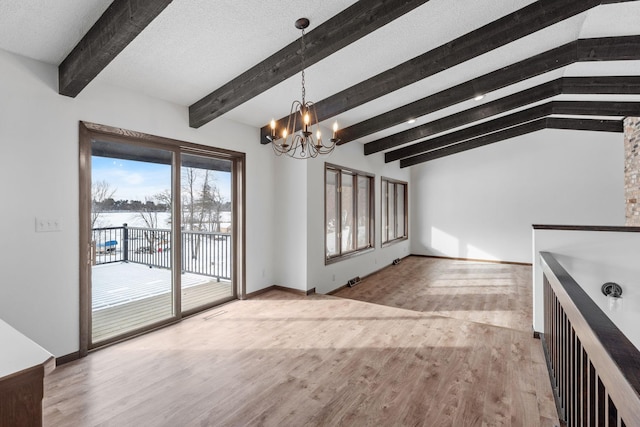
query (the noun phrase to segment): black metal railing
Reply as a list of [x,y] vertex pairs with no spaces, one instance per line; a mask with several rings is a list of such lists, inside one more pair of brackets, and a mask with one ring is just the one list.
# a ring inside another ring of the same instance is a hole
[[230,279],[231,273],[231,236],[227,233],[214,233],[208,232],[182,231],[182,269],[189,272],[223,278]]
[[[165,229],[133,227],[124,224],[120,227],[114,227],[96,228],[92,230],[92,244],[93,252],[92,261],[94,265],[118,262],[131,262],[159,268],[171,268],[171,230]],[[182,262],[181,271],[191,273],[199,274],[227,280],[231,280],[231,235],[227,233],[192,231],[182,230],[181,235]]]

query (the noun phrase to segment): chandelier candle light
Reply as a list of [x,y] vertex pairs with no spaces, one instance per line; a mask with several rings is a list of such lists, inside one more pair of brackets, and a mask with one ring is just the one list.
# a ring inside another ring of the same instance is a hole
[[292,104],[286,126],[283,130],[281,136],[277,135],[275,119],[270,122],[271,133],[268,137],[277,156],[285,154],[290,157],[300,159],[314,158],[320,155],[330,154],[334,149],[336,144],[340,141],[337,137],[338,123],[334,123],[332,137],[329,144],[325,145],[322,140],[316,110],[313,102],[306,100],[305,81],[305,64],[304,59],[305,47],[304,36],[305,30],[309,25],[309,19],[301,18],[295,22],[295,26],[302,31],[301,41],[302,85],[302,92],[301,101],[295,100]]

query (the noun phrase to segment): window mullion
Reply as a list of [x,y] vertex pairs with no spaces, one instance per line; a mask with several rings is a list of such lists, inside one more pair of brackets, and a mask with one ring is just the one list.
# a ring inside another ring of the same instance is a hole
[[358,175],[353,173],[352,178],[352,189],[353,187],[352,196],[352,210],[353,214],[351,220],[351,224],[350,229],[354,231],[351,234],[351,246],[354,251],[358,249],[357,241],[358,243],[358,222],[357,220],[359,216],[358,213],[358,180],[357,182]]
[[[375,224],[375,206],[373,201],[374,183],[375,176],[370,174],[325,163],[325,263],[329,264],[365,251],[374,247],[373,239]],[[334,197],[334,206],[328,206],[329,197]],[[334,190],[328,185],[335,186]],[[336,225],[330,227],[330,223]]]
[[336,237],[335,242],[337,250],[336,249],[337,256],[342,255],[342,231],[343,227],[342,220],[342,174],[339,170],[336,175],[337,175],[337,182],[335,198],[336,200],[336,216],[337,220],[336,229]]
[[399,187],[397,183],[393,183],[394,189],[394,238],[398,238],[398,187]]

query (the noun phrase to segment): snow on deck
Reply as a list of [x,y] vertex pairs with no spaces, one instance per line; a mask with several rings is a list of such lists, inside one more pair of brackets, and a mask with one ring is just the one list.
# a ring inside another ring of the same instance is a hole
[[[143,264],[119,262],[107,264],[92,266],[92,310],[95,311],[146,298],[171,292],[172,288],[171,269],[153,268]],[[209,282],[216,278],[190,273],[183,273],[181,276],[183,289]]]

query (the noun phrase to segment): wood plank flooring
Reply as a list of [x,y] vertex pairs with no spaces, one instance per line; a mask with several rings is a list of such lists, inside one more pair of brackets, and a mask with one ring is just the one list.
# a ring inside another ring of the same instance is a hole
[[[412,310],[334,296],[313,295],[306,297],[275,290],[246,301],[236,301],[198,315],[173,326],[90,354],[85,358],[59,367],[45,379],[44,422],[46,426],[457,426],[559,426],[540,344],[520,321],[518,312],[499,302],[496,311],[488,306],[493,297],[477,303],[475,293],[466,292],[472,320],[442,315],[446,311],[462,318],[463,307],[440,311]],[[345,292],[362,292],[378,280],[397,283],[395,292],[405,294],[406,305],[413,306],[416,296],[403,291],[408,282],[421,281],[421,277],[396,279],[404,267],[429,275],[430,259],[408,258],[398,266],[386,269]],[[515,306],[531,304],[530,295],[518,292],[522,284],[514,283],[531,274],[526,272],[511,274],[512,286],[502,282],[502,291],[518,301]],[[493,276],[485,275],[475,290],[493,292]],[[476,311],[503,313],[487,318],[500,326],[478,321]],[[477,275],[478,264],[469,264],[470,274]],[[465,264],[455,265],[462,277]],[[506,266],[515,270],[528,267]]]
[[399,265],[390,267],[368,277],[352,288],[344,288],[333,295],[422,312],[442,315],[459,319],[473,321],[525,331],[532,332],[532,275],[531,266],[467,261],[412,256],[403,259]]

